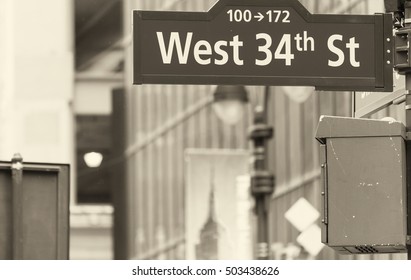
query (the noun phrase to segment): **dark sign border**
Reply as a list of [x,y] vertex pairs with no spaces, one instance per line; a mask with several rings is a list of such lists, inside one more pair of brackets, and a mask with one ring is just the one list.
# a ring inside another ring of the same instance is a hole
[[[345,91],[349,90],[366,91],[393,91],[392,71],[393,67],[392,46],[393,37],[392,32],[392,14],[358,15],[338,15],[312,14],[297,0],[220,0],[207,12],[186,12],[164,11],[147,11],[137,10],[133,11],[133,61],[134,65],[133,84],[221,84],[226,85],[231,84],[254,85],[301,86],[313,86],[320,90],[330,90]],[[145,20],[197,21],[211,21],[228,5],[269,7],[274,5],[278,7],[292,7],[306,21],[312,23],[362,23],[375,25],[375,75],[371,77],[328,77],[274,76],[210,75],[202,75],[144,74],[141,68],[142,42],[135,38],[141,38],[141,22]]]

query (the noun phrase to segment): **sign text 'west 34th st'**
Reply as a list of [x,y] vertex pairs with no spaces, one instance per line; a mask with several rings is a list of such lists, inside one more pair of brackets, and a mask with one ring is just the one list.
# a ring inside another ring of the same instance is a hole
[[190,12],[168,12],[134,11],[134,83],[187,84],[238,84],[261,85],[293,85],[314,86],[321,89],[382,91],[392,91],[392,21],[390,15],[312,15],[296,0],[249,0],[243,1],[221,0],[206,13]]

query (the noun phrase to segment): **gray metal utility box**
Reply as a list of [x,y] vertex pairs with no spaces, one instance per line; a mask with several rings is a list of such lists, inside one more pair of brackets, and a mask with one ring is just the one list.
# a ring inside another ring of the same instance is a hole
[[406,217],[406,191],[405,128],[401,122],[376,120],[321,116],[316,137],[320,144],[320,159],[322,175],[322,242],[343,254],[401,253],[406,253],[407,228]]

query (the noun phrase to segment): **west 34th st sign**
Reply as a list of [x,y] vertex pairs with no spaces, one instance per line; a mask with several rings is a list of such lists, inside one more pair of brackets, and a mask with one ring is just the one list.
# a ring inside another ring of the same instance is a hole
[[339,90],[392,91],[392,40],[392,19],[390,14],[362,15],[312,15],[296,0],[220,0],[207,12],[134,11],[133,17],[134,55],[134,83],[179,84],[232,84],[255,85],[289,85],[314,86],[318,89]]

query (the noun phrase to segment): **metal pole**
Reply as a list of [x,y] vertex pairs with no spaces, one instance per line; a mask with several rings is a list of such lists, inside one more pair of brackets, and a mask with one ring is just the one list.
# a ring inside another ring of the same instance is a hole
[[[407,134],[406,154],[407,178],[407,237],[407,259],[411,261],[411,246],[410,242],[411,228],[411,141],[408,137],[411,131],[411,97],[410,93],[411,87],[411,72],[406,72],[405,77],[406,82],[405,86],[406,92],[406,98],[405,102],[406,116],[405,123]],[[407,0],[404,5],[405,19],[405,28],[411,27],[411,1]]]
[[405,75],[405,124],[407,136],[406,147],[406,198],[407,202],[406,206],[407,218],[407,235],[406,239],[407,253],[407,259],[411,261],[411,93],[411,51],[410,47],[411,37],[411,0],[386,0],[384,1],[386,12],[393,13],[393,19],[394,27],[396,30],[395,34],[394,55],[394,67],[397,72]]
[[11,169],[12,173],[12,221],[13,225],[12,236],[12,259],[17,260],[23,260],[23,187],[22,183],[23,175],[23,169],[22,158],[20,154],[15,154],[12,159]]
[[267,125],[267,112],[269,91],[269,87],[265,87],[265,95],[263,107],[257,107],[254,113],[254,123],[250,130],[249,137],[253,142],[253,171],[251,181],[251,191],[256,203],[255,210],[257,217],[257,258],[261,260],[265,260],[269,258],[268,216],[270,196],[273,192],[274,188],[274,177],[267,167],[267,142],[273,135],[273,128]]
[[406,113],[406,129],[407,133],[406,152],[406,161],[407,191],[406,190],[407,196],[407,259],[411,261],[411,140],[409,137],[411,134],[411,96],[410,92],[411,88],[411,73],[406,73],[406,99],[405,103]]
[[267,260],[269,257],[269,249],[268,232],[268,228],[267,221],[268,223],[267,206],[265,196],[259,196],[255,198],[256,200],[256,204],[257,226],[257,259],[262,260]]

